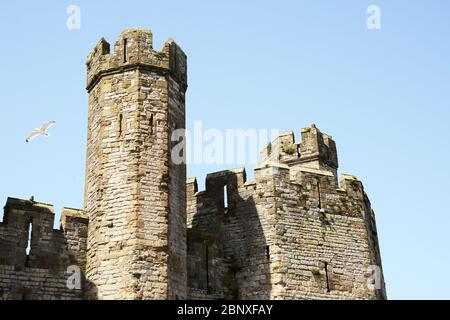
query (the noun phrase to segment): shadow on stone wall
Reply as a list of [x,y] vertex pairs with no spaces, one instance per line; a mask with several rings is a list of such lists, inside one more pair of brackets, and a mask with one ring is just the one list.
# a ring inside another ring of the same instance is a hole
[[188,275],[189,299],[271,299],[270,249],[252,192],[248,192],[245,183],[245,170],[239,172],[227,171],[208,175],[206,182],[206,191],[188,195],[188,202],[193,199],[194,205],[188,209],[188,214],[192,215],[192,224],[188,231]]
[[53,206],[32,201],[9,198],[5,206],[3,223],[0,223],[0,299],[26,300],[83,299],[83,289],[87,283],[84,274],[86,262],[86,244],[88,220],[80,210],[64,208],[61,218],[61,230],[53,230],[54,218]]

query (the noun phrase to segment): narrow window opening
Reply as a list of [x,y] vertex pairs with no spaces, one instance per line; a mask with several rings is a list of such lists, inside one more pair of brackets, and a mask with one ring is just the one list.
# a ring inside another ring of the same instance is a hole
[[227,185],[224,185],[223,191],[224,203],[224,211],[226,215],[228,212],[229,207],[228,196],[228,189]]
[[322,209],[321,198],[321,189],[320,182],[317,182],[318,196],[318,205],[319,209]]
[[270,246],[266,246],[266,255],[267,259],[270,259]]
[[207,243],[205,246],[205,260],[206,278],[206,289],[208,294],[210,293],[209,282],[209,247]]
[[123,129],[123,114],[120,114],[119,117],[119,122],[118,137],[122,137]]
[[150,120],[149,125],[150,135],[153,135],[154,131],[154,116],[152,113],[150,116]]
[[128,61],[128,57],[127,46],[128,42],[127,39],[124,39],[123,44],[123,59],[125,63]]
[[327,262],[323,263],[325,264],[325,270],[326,280],[327,288],[327,292],[330,292],[330,281],[328,271],[328,264]]

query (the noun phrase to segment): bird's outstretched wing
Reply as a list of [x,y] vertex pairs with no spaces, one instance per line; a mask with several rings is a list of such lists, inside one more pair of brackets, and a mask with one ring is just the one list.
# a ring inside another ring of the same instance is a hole
[[50,128],[55,125],[56,122],[54,121],[51,121],[44,123],[41,128],[41,130],[45,132],[46,131]]
[[42,134],[42,132],[38,129],[36,129],[32,131],[28,136],[26,140],[27,143],[31,141],[38,136]]

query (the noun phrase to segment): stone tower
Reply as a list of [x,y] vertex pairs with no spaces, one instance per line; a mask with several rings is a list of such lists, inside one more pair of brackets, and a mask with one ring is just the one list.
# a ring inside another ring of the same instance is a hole
[[207,174],[205,190],[199,192],[196,178],[187,180],[188,258],[188,298],[196,299],[386,299],[386,294],[374,211],[361,181],[350,175],[337,176],[338,160],[336,145],[332,137],[313,125],[301,130],[301,141],[296,141],[294,132],[281,133],[276,139],[261,151],[261,163],[254,168],[254,181],[247,181],[245,168],[240,168]]
[[87,280],[87,297],[93,299],[186,299],[186,169],[185,164],[177,165],[171,161],[172,142],[170,137],[175,129],[185,129],[185,93],[187,88],[186,55],[174,41],[168,40],[161,51],[153,51],[151,31],[130,28],[122,33],[111,52],[109,43],[101,39],[89,56],[87,62],[88,120],[88,134],[85,191],[85,208],[89,217],[87,260],[86,270]]

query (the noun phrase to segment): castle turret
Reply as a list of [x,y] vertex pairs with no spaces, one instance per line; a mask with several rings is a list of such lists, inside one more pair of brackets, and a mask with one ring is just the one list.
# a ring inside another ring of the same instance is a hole
[[302,137],[302,141],[300,144],[300,164],[317,169],[321,169],[335,172],[335,176],[338,168],[338,161],[336,145],[331,136],[323,133],[314,125],[303,129],[301,133]]
[[322,133],[314,124],[301,130],[301,142],[295,142],[294,132],[290,131],[281,134],[272,142],[263,149],[261,153],[262,162],[279,162],[287,164],[290,166],[299,166],[332,172],[337,179],[338,160],[336,146],[335,142],[329,134]]
[[108,43],[102,38],[87,59],[87,89],[89,96],[88,132],[85,197],[85,206],[90,218],[87,259],[88,297],[94,299],[167,299],[186,298],[186,164],[174,164],[171,159],[172,142],[170,137],[175,129],[185,129],[185,93],[187,88],[186,57],[182,50],[171,40],[167,41],[161,51],[155,51],[152,46],[152,32],[145,30],[132,29],[122,32],[111,53]]
[[196,179],[188,179],[188,236],[189,240],[188,273],[189,298],[197,299],[386,299],[386,294],[374,211],[361,181],[350,175],[343,175],[338,184],[337,173],[338,164],[335,144],[329,135],[321,133],[314,125],[302,130],[302,142],[296,142],[292,131],[281,134],[261,152],[263,162],[254,168],[254,181],[246,182],[244,169],[228,170],[207,175],[206,190],[198,192]]

